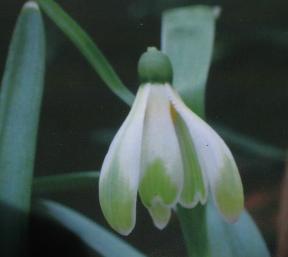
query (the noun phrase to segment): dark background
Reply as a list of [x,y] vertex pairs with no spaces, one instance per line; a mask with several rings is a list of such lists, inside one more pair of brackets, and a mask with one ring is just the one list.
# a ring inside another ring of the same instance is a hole
[[[91,36],[114,67],[124,82],[135,93],[138,86],[136,67],[138,59],[147,46],[155,45],[159,47],[160,23],[161,11],[169,7],[196,4],[219,5],[222,9],[222,16],[218,19],[213,63],[210,70],[206,100],[208,120],[234,130],[262,142],[283,150],[287,149],[288,103],[288,2],[284,0],[226,0],[220,1],[144,0],[107,0],[103,1],[87,0],[58,1],[72,17],[74,17]],[[75,171],[99,170],[110,139],[125,118],[129,108],[110,91],[73,45],[63,35],[47,17],[45,17],[47,40],[47,67],[45,91],[40,125],[35,172],[37,176]],[[246,205],[262,231],[271,251],[275,252],[277,227],[277,217],[279,209],[279,196],[285,161],[256,155],[232,145],[243,179],[246,196]],[[139,205],[137,227],[128,240],[151,256],[184,256],[184,249],[176,218],[173,218],[167,229],[160,233],[154,229],[146,211]],[[2,75],[10,39],[16,18],[24,1],[0,0],[0,73]],[[73,192],[68,195],[60,194],[51,197],[84,212],[105,225],[98,203],[96,186],[81,192]]]

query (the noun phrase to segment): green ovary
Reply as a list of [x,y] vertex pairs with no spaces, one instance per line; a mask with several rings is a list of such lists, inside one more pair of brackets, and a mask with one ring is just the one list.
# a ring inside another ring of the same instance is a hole
[[153,206],[153,200],[157,199],[162,201],[166,205],[172,205],[177,197],[177,188],[176,186],[168,175],[164,164],[161,159],[155,159],[146,169],[144,172],[144,175],[140,183],[139,193],[142,201],[145,206],[149,208]]

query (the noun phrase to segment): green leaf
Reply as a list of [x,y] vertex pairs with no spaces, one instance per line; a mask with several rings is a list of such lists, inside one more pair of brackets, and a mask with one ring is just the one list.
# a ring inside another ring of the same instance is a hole
[[37,132],[41,101],[43,89],[44,65],[45,61],[45,44],[44,31],[42,19],[40,12],[36,3],[32,2],[28,2],[24,6],[18,18],[9,49],[8,56],[3,77],[0,96],[0,201],[1,205],[0,226],[2,232],[6,229],[5,239],[7,243],[3,244],[7,248],[11,242],[13,250],[17,251],[15,240],[22,240],[16,238],[20,234],[25,222],[25,216],[29,211],[30,207],[31,189]]
[[184,238],[189,257],[211,257],[210,252],[209,244],[208,240],[207,229],[205,210],[206,208],[199,204],[192,209],[183,208],[179,204],[177,207],[177,213]]
[[198,205],[195,209],[185,209],[179,206],[177,208],[177,212],[180,222],[187,248],[189,257],[239,257],[270,257],[270,255],[263,239],[257,227],[246,210],[241,215],[238,221],[234,224],[229,224],[219,215],[218,211],[212,203],[208,202],[206,206],[202,206]]
[[34,178],[33,185],[33,194],[38,195],[44,193],[46,194],[60,192],[68,192],[74,190],[79,190],[79,189],[95,187],[97,185],[99,176],[99,172],[93,171],[88,171],[84,172],[75,172],[67,174],[61,174]]
[[174,74],[173,84],[176,89],[181,95],[187,105],[196,113],[203,118],[205,114],[205,88],[212,54],[214,38],[215,24],[216,17],[219,12],[219,8],[215,8],[206,6],[190,6],[192,7],[187,7],[172,9],[164,12],[162,20],[162,49],[170,58],[172,63]]
[[127,89],[105,57],[93,41],[85,31],[56,3],[52,0],[37,0],[40,6],[43,10],[51,19],[64,33],[75,45],[95,70],[110,89],[127,104],[131,105],[135,96]]
[[207,206],[206,213],[209,243],[211,251],[211,257],[261,257],[270,257],[270,255],[263,239],[257,227],[246,210],[241,215],[238,221],[234,224],[230,224],[224,221],[220,216],[216,208],[210,203]]
[[93,250],[105,257],[144,257],[144,255],[128,244],[110,232],[109,232],[96,223],[79,213],[73,210],[58,203],[50,201],[42,201],[40,204],[43,214],[47,215],[52,219],[56,221],[73,233],[79,237],[82,241],[84,243]]
[[229,145],[233,145],[234,146],[241,151],[241,150],[246,153],[253,155],[264,157],[268,159],[279,161],[281,161],[285,160],[285,151],[280,148],[264,143],[246,135],[245,135],[219,124],[212,124],[212,125],[217,131],[225,140]]
[[[196,113],[203,118],[205,113],[205,88],[211,59],[214,37],[215,23],[215,19],[220,9],[216,8],[200,6],[188,7],[174,9],[164,12],[162,22],[162,50],[167,53],[171,60],[174,72],[174,86],[181,95],[188,106]],[[227,223],[219,216],[218,212],[212,204],[208,203],[208,207],[199,205],[192,209],[185,209],[179,206],[177,208],[177,213],[180,223],[188,252],[190,257],[250,257],[269,256],[266,246],[257,228],[248,214],[244,212],[237,223],[233,225]]]

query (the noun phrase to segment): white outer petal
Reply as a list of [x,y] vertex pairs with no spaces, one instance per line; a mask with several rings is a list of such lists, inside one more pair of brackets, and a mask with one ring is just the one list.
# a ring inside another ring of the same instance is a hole
[[[105,157],[101,170],[99,182],[99,197],[102,210],[108,222],[115,230],[124,235],[129,234],[135,226],[136,218],[136,204],[140,173],[140,161],[142,140],[143,126],[144,119],[148,96],[150,91],[149,87],[140,87],[130,112],[114,138]],[[121,206],[115,206],[115,201],[120,203],[122,199],[117,199],[121,194],[125,195],[126,193],[133,198],[132,219],[130,227],[124,227],[120,220],[117,220],[117,215],[113,215],[121,210]]]
[[[214,201],[219,210],[227,220],[232,222],[237,219],[243,206],[243,193],[242,184],[235,161],[229,149],[223,140],[211,127],[195,114],[185,105],[177,94],[169,85],[166,88],[170,99],[179,115],[182,117],[190,131],[191,136],[195,145],[200,164],[204,172],[208,179]],[[227,192],[227,196],[230,195],[232,200],[234,194],[233,187],[226,183],[225,182],[226,177],[222,174],[223,168],[229,164],[230,172],[229,176],[233,179],[227,183],[233,182],[237,187],[239,198],[239,204],[236,203],[235,211],[231,210],[232,213],[223,213],[222,207],[216,199],[217,190],[219,185],[223,183],[227,188],[231,187],[231,192]]]

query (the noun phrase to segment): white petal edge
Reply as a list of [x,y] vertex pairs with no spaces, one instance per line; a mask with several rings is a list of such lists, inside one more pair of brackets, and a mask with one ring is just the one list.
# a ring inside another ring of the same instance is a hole
[[[229,149],[221,137],[205,122],[194,113],[186,106],[178,95],[170,86],[166,86],[167,92],[172,103],[177,112],[183,119],[186,123],[196,149],[200,164],[208,180],[213,199],[219,211],[228,222],[235,222],[238,218],[243,208],[243,191],[241,179],[234,159]],[[226,177],[222,174],[223,168],[226,172],[225,167],[227,160],[230,167],[228,176],[229,175],[237,190],[238,197],[237,202],[229,203],[232,207],[230,211],[226,207],[225,211],[222,205],[218,201],[216,196],[220,185],[225,188],[231,188],[231,191],[227,192],[227,196],[233,198],[234,192],[233,187],[225,182]]]
[[167,225],[170,219],[171,215],[171,208],[166,206],[167,205],[163,205],[163,201],[157,197],[153,199],[152,204],[148,209],[150,215],[152,218],[154,226],[161,230],[164,229]]
[[[184,177],[184,181],[182,191],[179,199],[179,203],[185,208],[193,208],[200,202],[202,205],[206,203],[208,195],[208,191],[207,180],[205,174],[203,174],[201,166],[199,162],[197,154],[194,143],[191,137],[189,129],[187,127],[185,122],[175,109],[173,103],[170,103],[171,114],[176,132],[181,151],[183,165]],[[170,87],[169,83],[167,86]]]
[[[123,235],[128,235],[134,228],[136,221],[136,206],[137,196],[140,174],[140,163],[142,139],[143,127],[145,112],[150,89],[147,87],[140,87],[132,107],[127,117],[115,136],[105,157],[101,170],[99,182],[99,196],[101,208],[106,219],[113,229]],[[121,224],[121,220],[117,220],[116,212],[122,211],[121,206],[115,206],[115,203],[120,203],[125,200],[116,198],[127,195],[132,198],[131,225]]]

